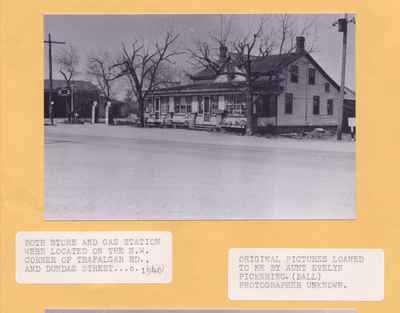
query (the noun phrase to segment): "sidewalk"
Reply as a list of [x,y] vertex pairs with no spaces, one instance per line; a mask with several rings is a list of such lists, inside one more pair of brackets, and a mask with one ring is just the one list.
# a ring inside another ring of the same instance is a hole
[[228,133],[224,133],[201,131],[185,129],[157,128],[143,128],[128,126],[108,126],[104,124],[86,124],[80,125],[56,124],[56,126],[45,126],[45,135],[73,135],[116,138],[134,139],[157,140],[176,142],[205,143],[210,144],[231,146],[254,147],[269,147],[287,149],[296,149],[320,151],[345,152],[355,153],[356,142],[349,141],[321,140],[316,139],[312,140],[307,139],[301,140],[278,137],[271,138],[252,136],[244,136]]

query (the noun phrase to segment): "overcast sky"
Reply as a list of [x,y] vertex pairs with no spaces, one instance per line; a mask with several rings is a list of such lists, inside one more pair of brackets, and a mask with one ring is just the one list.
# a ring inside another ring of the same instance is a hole
[[[192,47],[196,40],[207,40],[213,32],[218,32],[221,24],[221,15],[47,15],[44,19],[44,37],[50,32],[53,40],[64,41],[78,49],[80,56],[80,73],[79,79],[86,79],[85,70],[86,59],[89,54],[107,51],[114,55],[118,54],[122,42],[128,44],[136,38],[144,40],[149,44],[160,39],[167,29],[180,34],[178,46],[186,49]],[[316,40],[317,51],[311,54],[336,82],[340,83],[342,33],[338,33],[337,27],[333,27],[332,23],[343,15],[329,14],[305,15],[295,15],[294,19],[298,25],[302,25],[306,20],[315,19],[312,37]],[[241,35],[246,34],[254,28],[261,17],[266,18],[266,24],[276,28],[277,15],[224,15],[222,19],[225,23],[231,18],[232,30],[232,39]],[[349,23],[347,59],[346,85],[355,91],[355,25]],[[177,69],[190,69],[184,55],[177,60]],[[57,66],[53,66],[54,78],[61,78]],[[47,50],[45,50],[45,74],[48,79],[47,58]],[[55,45],[53,54],[59,52],[60,46]]]

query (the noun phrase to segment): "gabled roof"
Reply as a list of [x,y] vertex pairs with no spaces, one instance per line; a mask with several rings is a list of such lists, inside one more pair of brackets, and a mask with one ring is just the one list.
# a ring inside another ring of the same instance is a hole
[[[276,55],[271,55],[264,57],[255,57],[251,63],[252,71],[257,72],[267,73],[271,73],[282,70],[301,57],[306,57],[313,65],[335,88],[339,90],[340,86],[331,78],[315,60],[309,53],[305,52],[303,53],[288,53]],[[191,77],[194,81],[206,80],[213,80],[218,76],[213,69],[209,68],[200,71]]]
[[304,54],[310,61],[318,70],[325,78],[326,79],[338,90],[340,90],[340,86],[326,73],[323,69],[308,52]]
[[271,55],[267,57],[263,58],[256,59],[251,63],[252,71],[255,72],[268,73],[272,73],[280,70],[286,67],[295,61],[302,56],[302,54],[294,53],[286,53],[288,54],[275,55]]
[[[279,70],[285,67],[297,59],[302,56],[302,54],[294,53],[287,53],[285,54],[276,55],[272,55],[265,57],[260,57],[254,56],[251,62],[252,70],[255,72],[260,72],[267,73]],[[218,76],[212,68],[206,68],[193,75],[192,78],[194,80],[203,80],[214,79]],[[232,65],[235,66],[234,60]]]
[[[70,81],[73,86],[74,84],[75,90],[80,91],[86,91],[97,92],[100,90],[93,83],[89,81],[79,80]],[[65,80],[55,79],[53,79],[53,90],[56,91],[57,89],[66,88],[67,84]],[[49,91],[50,87],[50,80],[45,78],[44,83],[44,89],[45,91]]]

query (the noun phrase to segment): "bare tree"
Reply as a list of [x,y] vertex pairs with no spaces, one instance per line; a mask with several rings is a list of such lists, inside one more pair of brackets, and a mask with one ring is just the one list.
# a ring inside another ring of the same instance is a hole
[[[265,57],[271,52],[270,46],[265,44],[267,42],[262,40],[263,22],[260,22],[257,29],[250,35],[244,36],[240,40],[236,40],[231,43],[230,49],[232,53],[227,53],[229,48],[222,41],[215,38],[213,39],[220,45],[220,49],[225,49],[226,54],[221,60],[221,55],[219,58],[213,57],[210,45],[206,42],[199,42],[195,50],[189,50],[192,60],[201,67],[212,70],[217,75],[226,75],[229,79],[238,76],[243,78],[240,85],[246,99],[247,123],[247,134],[252,135],[254,131],[253,122],[253,100],[254,84],[256,80],[263,76],[268,76],[272,73],[266,73],[255,71],[252,65],[255,59],[255,54],[258,53],[258,59]],[[235,83],[231,81],[233,87]]]
[[[306,50],[310,53],[315,51],[316,37],[317,30],[316,28],[317,22],[316,18],[311,18],[304,20],[302,24],[299,24],[294,15],[288,14],[282,14],[277,17],[277,22],[278,28],[274,31],[276,39],[275,37],[274,41],[278,43],[277,48],[274,52],[277,54],[289,53],[294,51],[296,47],[296,37],[299,36],[307,37],[307,45]],[[273,37],[273,35],[269,37]]]
[[113,79],[121,77],[128,77],[131,88],[138,104],[138,110],[141,128],[145,126],[144,113],[145,102],[147,98],[153,90],[162,86],[169,82],[169,77],[163,76],[163,70],[167,64],[173,64],[173,58],[180,53],[175,50],[173,46],[180,35],[167,32],[160,43],[156,42],[152,47],[146,48],[143,41],[135,40],[129,48],[124,44],[122,44],[122,51],[120,59],[111,68],[117,72]]
[[70,86],[71,81],[78,73],[79,59],[80,61],[79,55],[77,49],[73,46],[69,46],[63,49],[62,49],[60,53],[56,55],[56,63],[57,63],[59,67],[59,71],[65,80],[67,84],[67,86]]
[[99,88],[106,101],[110,101],[113,95],[113,88],[114,78],[116,74],[114,69],[112,67],[113,64],[112,59],[109,53],[105,52],[105,53],[97,55],[92,55],[88,57],[87,66],[87,74],[95,78],[97,85]]
[[[275,88],[279,82],[279,64],[274,68],[269,68],[268,71],[260,71],[254,64],[261,61],[272,54],[281,54],[293,52],[295,48],[295,37],[298,35],[305,35],[313,25],[313,22],[305,24],[302,28],[298,27],[291,15],[283,15],[279,17],[278,29],[274,29],[272,26],[267,24],[265,19],[261,19],[258,23],[257,27],[246,35],[229,42],[226,35],[221,32],[221,36],[211,36],[212,42],[220,46],[220,49],[225,50],[225,57],[217,57],[213,55],[213,50],[209,42],[198,42],[195,48],[188,51],[192,61],[198,68],[212,70],[215,75],[226,75],[232,86],[240,90],[245,95],[247,116],[247,127],[246,131],[248,135],[252,135],[255,130],[253,108],[255,103],[258,99],[255,95],[256,84],[262,80],[265,88]],[[241,82],[236,84],[232,79],[237,76],[242,78]],[[229,26],[229,35],[232,30]]]
[[70,92],[70,104],[67,108],[67,112],[70,120],[71,120],[70,112],[72,108],[71,108],[73,101],[73,92],[71,83],[73,79],[78,73],[79,59],[79,55],[77,49],[73,46],[69,46],[63,49],[62,49],[60,53],[56,55],[56,63],[58,64],[60,73],[63,77],[66,83],[66,87]]
[[233,21],[232,16],[228,16],[221,14],[220,16],[219,14],[220,23],[218,31],[211,32],[210,37],[221,45],[227,45],[229,39],[232,35],[232,25]]

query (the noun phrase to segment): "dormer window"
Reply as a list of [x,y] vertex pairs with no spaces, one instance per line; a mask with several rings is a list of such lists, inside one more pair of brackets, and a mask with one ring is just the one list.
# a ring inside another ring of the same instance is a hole
[[290,68],[290,81],[293,83],[298,83],[298,72],[299,70],[297,65],[292,65]]

